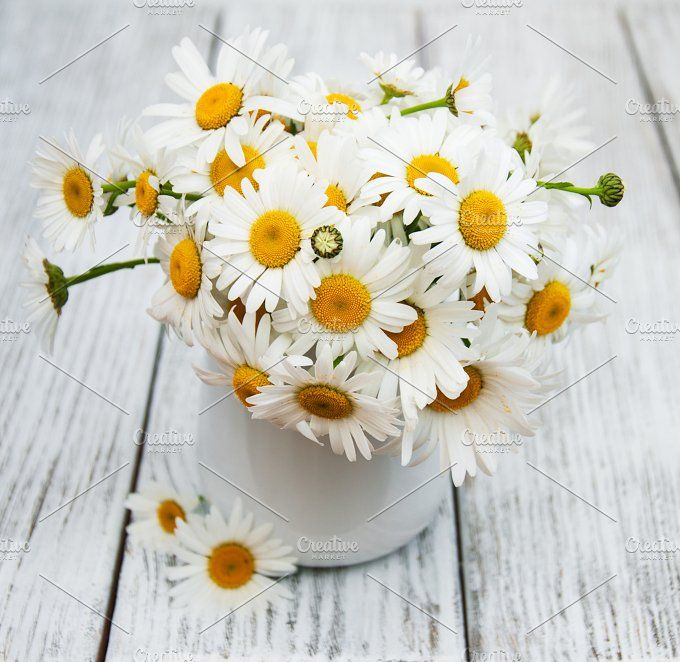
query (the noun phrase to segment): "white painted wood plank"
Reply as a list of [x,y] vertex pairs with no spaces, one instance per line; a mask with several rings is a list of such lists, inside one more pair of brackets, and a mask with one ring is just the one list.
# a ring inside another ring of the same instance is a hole
[[[460,489],[464,574],[470,654],[479,659],[496,651],[496,659],[572,660],[595,659],[657,660],[678,658],[680,590],[677,553],[666,560],[648,560],[626,550],[626,539],[653,540],[664,537],[680,543],[677,474],[680,458],[677,431],[680,421],[678,375],[680,365],[677,333],[670,342],[651,342],[625,332],[626,319],[680,321],[676,284],[679,276],[680,224],[676,194],[655,132],[625,113],[626,99],[643,94],[613,4],[573,3],[528,3],[503,17],[476,17],[468,9],[464,23],[454,9],[424,12],[425,33],[459,20],[463,29],[455,37],[462,40],[468,30],[481,33],[494,53],[495,93],[501,108],[540,88],[543,72],[557,71],[580,88],[597,145],[617,134],[618,139],[567,173],[571,181],[593,182],[600,173],[616,169],[627,183],[626,200],[613,211],[594,203],[593,214],[614,232],[625,232],[629,240],[617,276],[606,289],[618,300],[607,328],[595,327],[560,351],[556,364],[565,368],[565,383],[571,383],[617,352],[620,358],[549,403],[540,412],[546,425],[535,441],[528,441],[520,456],[501,461],[496,478],[480,477]],[[619,82],[614,85],[526,27],[527,22]],[[616,524],[527,465],[526,459],[618,520]],[[617,577],[528,636],[528,631],[615,573]],[[439,43],[427,52],[432,63],[447,55],[452,44]],[[677,63],[679,45],[664,41],[664,56]],[[635,29],[642,33],[649,24],[649,15],[641,11]]]
[[[295,601],[268,610],[257,602],[255,613],[239,612],[200,636],[206,621],[169,608],[168,588],[161,560],[128,544],[121,575],[114,620],[131,624],[133,636],[112,630],[107,660],[128,660],[137,649],[158,655],[168,651],[202,660],[212,655],[228,655],[230,659],[301,659],[384,660],[461,659],[464,642],[461,605],[457,571],[456,540],[452,503],[448,498],[440,510],[433,525],[414,542],[388,558],[354,568],[320,571],[305,569],[288,582]],[[406,54],[417,46],[412,11],[383,4],[371,6],[345,3],[324,5],[304,4],[304,11],[294,12],[289,6],[256,4],[227,10],[218,32],[225,37],[240,31],[245,24],[270,26],[273,39],[287,41],[296,59],[298,72],[313,70],[364,83],[367,77],[358,61],[359,51],[386,49]],[[188,352],[177,343],[169,343],[163,353],[149,428],[151,434],[173,431],[193,434],[198,443],[198,386],[190,368]],[[179,488],[201,489],[193,447],[184,447],[181,454],[144,454],[139,484],[151,479],[170,481]],[[455,635],[367,577],[368,572],[460,634]],[[159,63],[159,70],[164,71],[168,64]]]
[[626,5],[621,14],[623,26],[629,41],[633,43],[632,53],[645,84],[640,97],[632,95],[627,101],[627,112],[642,125],[640,129],[648,132],[659,131],[664,145],[664,153],[674,164],[676,185],[680,186],[678,149],[680,145],[680,72],[676,66],[680,40],[680,6],[676,3],[645,2]]
[[[0,476],[0,539],[27,542],[30,550],[0,562],[0,659],[25,662],[48,660],[91,660],[97,656],[104,620],[40,577],[40,573],[94,609],[106,612],[123,520],[122,502],[129,489],[136,448],[132,441],[133,432],[142,422],[159,327],[143,312],[160,280],[155,268],[142,269],[75,287],[63,314],[52,361],[129,412],[128,416],[37,357],[40,348],[33,333],[0,343]],[[0,186],[0,222],[4,231],[0,249],[3,276],[1,318],[21,322],[25,319],[19,255],[26,232],[40,233],[38,222],[31,219],[37,193],[29,187],[29,161],[41,135],[61,137],[71,125],[85,144],[96,131],[150,102],[163,86],[160,80],[140,76],[138,70],[166,54],[182,27],[169,17],[149,18],[130,4],[117,7],[33,2],[20,4],[5,12],[0,29],[0,74],[4,94],[17,104],[30,104],[30,114],[0,128],[3,147]],[[97,252],[59,257],[68,274],[87,268],[136,237],[126,217],[109,217],[100,231]],[[37,82],[126,23],[131,27],[42,85]],[[132,463],[42,523],[38,520],[127,462]]]

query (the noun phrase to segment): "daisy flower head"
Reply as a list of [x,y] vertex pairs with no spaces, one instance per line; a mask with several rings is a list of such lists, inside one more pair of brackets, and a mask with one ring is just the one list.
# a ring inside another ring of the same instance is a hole
[[94,225],[103,219],[104,202],[100,177],[96,174],[99,158],[106,148],[100,133],[94,137],[85,153],[81,151],[72,130],[66,137],[66,147],[62,148],[55,143],[45,141],[45,145],[38,149],[36,157],[32,164],[34,176],[32,186],[43,190],[36,204],[36,217],[44,221],[44,236],[49,239],[56,251],[77,249],[87,237],[94,249]]
[[[479,334],[472,342],[471,347],[479,357],[464,367],[468,380],[465,389],[455,398],[449,398],[438,390],[436,398],[421,411],[413,436],[413,446],[420,453],[412,464],[422,461],[439,447],[441,469],[449,467],[455,486],[461,486],[467,474],[474,477],[478,468],[489,474],[494,473],[497,463],[497,453],[489,452],[489,443],[503,443],[511,433],[518,440],[520,435],[533,436],[536,426],[528,419],[528,413],[541,402],[548,385],[531,374],[532,365],[527,359],[526,350],[529,339],[527,334],[508,333],[498,324],[493,304],[480,323]],[[385,450],[398,451],[400,439],[386,445]]]
[[373,174],[367,164],[358,158],[358,146],[356,140],[350,136],[336,135],[330,132],[324,132],[320,136],[313,151],[301,135],[294,138],[295,153],[302,168],[316,179],[328,183],[325,192],[327,199],[326,206],[334,206],[346,216],[360,214],[377,222],[379,211],[373,204],[379,200],[379,196],[367,196],[362,193],[362,188]]
[[326,343],[317,354],[316,362],[312,370],[308,370],[289,360],[284,361],[273,369],[274,385],[262,387],[259,394],[251,398],[253,418],[266,419],[282,428],[296,428],[301,434],[318,443],[318,436],[328,436],[334,454],[345,454],[350,461],[356,461],[356,448],[366,460],[370,459],[374,448],[368,436],[380,441],[399,433],[397,411],[392,402],[383,401],[365,393],[378,375],[365,372],[357,372],[353,375],[357,362],[357,352],[350,352],[335,366],[330,346]]
[[477,330],[471,323],[479,319],[482,313],[473,309],[473,303],[457,300],[449,289],[433,284],[434,277],[421,269],[414,285],[413,291],[405,303],[414,308],[418,318],[400,332],[387,334],[397,345],[398,351],[397,358],[386,360],[378,355],[372,358],[373,367],[367,364],[366,368],[380,374],[378,397],[381,401],[399,397],[405,424],[404,440],[402,444],[402,464],[407,465],[411,459],[413,435],[409,433],[415,428],[420,411],[440,393],[451,399],[458,397],[466,387],[469,377],[460,363],[472,360],[475,355],[463,342],[463,338],[470,339],[476,335]]
[[409,269],[410,251],[397,240],[385,246],[385,230],[379,230],[371,237],[370,221],[359,217],[353,222],[345,221],[337,226],[343,238],[342,252],[333,259],[319,259],[316,264],[319,280],[314,288],[302,314],[296,316],[291,308],[278,310],[273,315],[274,326],[278,332],[290,332],[295,339],[288,353],[305,354],[318,342],[331,345],[334,358],[344,354],[356,347],[362,358],[377,350],[389,358],[396,358],[398,351],[397,343],[386,334],[399,332],[417,319],[415,308],[402,302],[410,295],[415,273]]
[[176,534],[177,543],[173,550],[179,562],[177,566],[167,568],[168,579],[176,583],[169,593],[178,606],[188,605],[201,608],[211,613],[221,615],[243,605],[261,593],[265,593],[267,601],[291,596],[270,577],[282,577],[295,571],[296,558],[291,555],[292,548],[282,544],[281,540],[270,537],[274,526],[270,523],[255,525],[252,513],[244,513],[241,500],[236,499],[228,519],[224,518],[214,505],[205,517],[193,516],[186,521],[178,522]]
[[[284,78],[293,62],[281,57],[281,46],[270,48],[264,46],[269,33],[258,28],[244,33],[222,46],[217,60],[216,73],[212,73],[193,43],[186,37],[173,50],[173,56],[182,71],[166,75],[167,85],[186,101],[180,104],[159,104],[145,109],[144,114],[169,118],[150,129],[149,135],[156,144],[174,149],[193,144],[199,144],[199,160],[211,162],[221,148],[231,155],[238,152],[237,136],[247,131],[246,113],[263,110],[289,117],[299,117],[292,105],[280,98],[261,93],[263,81],[269,70]],[[278,64],[280,71],[273,71]]]
[[[291,340],[289,336],[279,335],[274,339],[271,332],[271,316],[267,314],[246,313],[240,322],[235,309],[228,314],[226,323],[207,331],[202,339],[205,348],[219,366],[220,372],[208,371],[194,365],[194,370],[200,379],[208,384],[227,388],[236,395],[244,407],[250,407],[249,398],[259,392],[260,387],[270,384],[269,371],[282,360]],[[301,358],[303,363],[311,363],[310,359]]]
[[144,254],[149,239],[158,225],[164,225],[163,221],[158,222],[159,216],[164,217],[171,216],[177,205],[177,199],[162,193],[162,187],[168,185],[178,170],[175,157],[164,148],[155,149],[139,126],[135,124],[130,130],[130,151],[122,144],[115,147],[111,151],[117,159],[126,164],[129,176],[136,181],[135,187],[116,196],[113,204],[118,207],[131,206],[130,215],[139,230],[136,252]]
[[313,231],[320,226],[334,224],[343,217],[337,207],[327,207],[323,184],[315,181],[309,174],[299,171],[294,163],[258,171],[254,174],[257,190],[249,180],[242,180],[242,195],[232,188],[225,189],[224,199],[213,207],[210,231],[214,237],[208,244],[209,251],[221,258],[220,263],[221,272],[216,284],[219,290],[228,289],[228,299],[243,298],[248,312],[254,312],[264,303],[266,311],[273,311],[282,298],[293,310],[304,311],[314,288],[319,285],[319,278],[310,241]]
[[568,84],[553,76],[544,87],[536,105],[510,109],[500,123],[499,130],[507,142],[515,148],[522,157],[526,151],[538,151],[540,155],[537,171],[537,176],[543,179],[568,167],[596,146],[587,138],[590,128],[580,123],[586,111],[577,105],[577,96],[573,85]]
[[374,89],[370,88],[363,90],[357,87],[331,80],[326,81],[315,72],[293,77],[290,85],[292,94],[296,100],[296,110],[304,117],[304,126],[309,140],[315,140],[324,131],[334,129],[357,120],[362,113],[379,104],[381,95]]
[[373,56],[371,56],[364,52],[360,54],[360,59],[373,75],[383,93],[383,103],[398,101],[400,105],[404,103],[411,103],[416,96],[423,91],[423,78],[424,70],[416,64],[414,60],[408,59],[400,62],[398,56],[394,53],[387,53],[380,51]]
[[619,261],[623,247],[623,237],[620,231],[613,232],[606,229],[602,224],[597,223],[584,227],[590,249],[591,274],[588,282],[597,288],[612,276],[614,269]]
[[385,196],[380,206],[384,221],[402,209],[404,224],[409,225],[423,209],[423,204],[431,195],[415,182],[436,173],[442,176],[440,187],[457,184],[469,169],[475,156],[482,132],[476,127],[460,125],[450,131],[447,111],[442,109],[432,114],[425,114],[414,117],[403,117],[396,113],[391,116],[389,127],[377,133],[370,146],[361,152],[377,175],[366,186],[363,193],[367,196]]
[[497,301],[511,291],[513,270],[531,280],[537,276],[536,266],[530,254],[535,252],[536,240],[533,225],[545,221],[547,214],[546,202],[526,199],[537,188],[534,180],[526,178],[523,170],[513,159],[512,151],[500,142],[488,141],[469,175],[456,184],[446,182],[446,188],[428,179],[417,180],[417,185],[431,193],[432,197],[423,203],[425,215],[429,217],[430,227],[410,235],[414,244],[437,244],[425,254],[424,259],[431,271],[442,275],[442,282],[458,285],[473,267],[476,274],[474,289],[478,292],[485,287],[492,301]]
[[207,228],[207,224],[195,225],[189,223],[185,217],[181,202],[171,223],[155,245],[155,253],[168,280],[153,296],[148,313],[156,320],[170,325],[178,336],[188,345],[192,347],[194,336],[200,340],[206,329],[215,326],[215,320],[224,313],[212,294],[213,281],[219,274],[219,260],[204,245]]
[[63,307],[68,299],[68,291],[63,271],[56,265],[51,263],[47,260],[34,239],[29,236],[26,241],[22,256],[28,275],[28,279],[21,283],[28,291],[27,300],[24,306],[28,308],[28,317],[27,321],[31,326],[35,324],[45,351],[52,353],[57,324]]
[[180,193],[200,192],[204,197],[189,206],[186,212],[190,215],[207,205],[211,206],[217,200],[221,199],[228,187],[242,193],[242,181],[247,178],[257,191],[258,184],[253,175],[258,170],[293,161],[291,149],[292,143],[282,123],[272,119],[271,115],[267,114],[250,113],[244,117],[247,127],[245,133],[236,136],[236,141],[230,145],[230,153],[221,148],[211,161],[198,161],[198,150],[185,154],[181,161],[181,172],[173,178],[173,190]]
[[532,336],[530,348],[538,356],[542,356],[549,345],[562,340],[575,328],[602,319],[602,314],[596,307],[598,294],[589,282],[591,275],[591,260],[588,251],[583,251],[582,244],[572,238],[566,241],[562,252],[546,251],[538,266],[537,278],[531,281],[519,278],[514,281],[511,293],[498,305],[498,318],[516,331],[524,328]]
[[132,512],[135,521],[128,525],[127,530],[133,541],[148,545],[152,548],[161,551],[170,551],[175,540],[176,527],[179,521],[186,521],[191,512],[200,504],[196,497],[180,494],[173,489],[155,482],[150,482],[144,489],[137,493],[133,493],[128,496],[124,506]]
[[[459,63],[451,69],[446,71],[444,75],[448,76],[446,92],[447,106],[452,114],[462,120],[472,122],[476,124],[494,124],[495,120],[491,112],[493,104],[491,95],[492,83],[492,78],[487,69],[490,58],[483,50],[481,37],[474,38],[470,35],[467,40],[464,53]],[[435,93],[441,94],[438,88]],[[433,80],[437,79],[436,75]]]

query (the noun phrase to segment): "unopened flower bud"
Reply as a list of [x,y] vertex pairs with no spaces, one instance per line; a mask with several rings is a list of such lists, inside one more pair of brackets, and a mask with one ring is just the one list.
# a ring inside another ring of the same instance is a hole
[[614,173],[606,173],[599,178],[597,184],[602,190],[599,196],[603,205],[610,207],[616,206],[622,199],[624,195],[624,185],[620,177]]
[[318,227],[313,233],[311,239],[312,249],[317,256],[328,259],[337,256],[341,252],[343,245],[343,240],[342,235],[338,229],[334,226],[327,225]]

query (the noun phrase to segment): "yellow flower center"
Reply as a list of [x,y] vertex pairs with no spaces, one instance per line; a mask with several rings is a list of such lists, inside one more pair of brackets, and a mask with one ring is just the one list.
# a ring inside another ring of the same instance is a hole
[[507,229],[507,214],[504,204],[494,193],[484,190],[471,192],[461,203],[459,213],[459,229],[467,246],[473,249],[481,251],[489,250],[496,246],[504,236]]
[[255,565],[255,560],[250,550],[238,543],[230,542],[219,545],[212,550],[207,562],[209,575],[213,582],[221,588],[228,589],[236,589],[248,583],[254,573]]
[[328,199],[324,206],[328,207],[333,205],[341,211],[346,212],[348,206],[346,197],[341,189],[336,185],[331,184],[327,188],[325,192]]
[[94,191],[91,179],[88,173],[82,168],[78,166],[74,166],[67,171],[63,179],[62,188],[65,203],[71,214],[76,217],[83,218],[89,214],[93,206],[94,200]]
[[167,533],[174,533],[176,526],[176,519],[178,518],[186,521],[186,515],[184,510],[175,500],[165,500],[160,503],[157,509],[157,518],[162,529]]
[[401,332],[393,332],[385,331],[386,335],[397,344],[399,358],[408,356],[420,348],[423,344],[427,336],[427,326],[425,316],[423,310],[416,306],[411,306],[416,310],[418,317],[414,322],[404,327]]
[[241,184],[243,179],[247,178],[256,190],[258,190],[258,184],[254,179],[253,174],[255,170],[264,168],[266,164],[264,158],[254,149],[247,145],[242,145],[242,147],[246,162],[243,166],[239,167],[232,161],[224,150],[220,150],[215,157],[211,165],[210,172],[210,179],[216,191],[221,197],[224,193],[226,186],[230,186],[242,194]]
[[352,120],[356,120],[358,117],[357,113],[361,112],[362,110],[361,106],[356,99],[348,95],[341,93],[332,93],[326,96],[327,102],[331,104],[336,103],[344,104],[347,108],[346,116]]
[[201,95],[196,104],[195,111],[196,122],[202,129],[207,130],[215,129],[226,126],[231,119],[237,114],[241,106],[243,95],[242,90],[232,83],[219,83],[209,88]]
[[368,316],[371,310],[371,299],[370,294],[366,287],[355,277],[347,274],[332,274],[323,278],[319,286],[315,288],[316,298],[310,301],[311,310],[318,322],[328,329],[336,332],[345,333],[353,330],[360,326]]
[[315,159],[317,158],[317,142],[315,141],[307,141],[307,144]]
[[146,170],[138,176],[135,188],[135,202],[138,209],[144,217],[149,217],[156,211],[157,205],[158,193],[149,183],[149,178],[156,175],[152,170]]
[[243,364],[237,368],[234,373],[232,382],[235,394],[246,408],[251,406],[247,401],[250,397],[260,393],[259,388],[271,384],[266,374],[246,364]]
[[525,327],[531,332],[536,331],[538,335],[543,336],[554,332],[563,324],[569,314],[571,306],[571,296],[569,288],[560,282],[553,281],[546,284],[544,288],[534,294],[527,305],[525,316]]
[[300,247],[301,237],[301,228],[295,217],[285,210],[270,210],[258,217],[252,225],[250,230],[249,241],[251,252],[255,259],[261,264],[269,268],[281,268],[290,262],[295,256]]
[[175,291],[184,297],[190,299],[195,298],[200,288],[202,275],[202,266],[198,248],[192,239],[187,238],[177,243],[172,252],[169,264],[170,278]]
[[446,397],[437,387],[437,395],[435,400],[426,406],[439,413],[450,413],[464,408],[471,404],[478,397],[483,386],[483,381],[481,373],[475,366],[465,366],[464,370],[468,376],[469,380],[465,388],[457,398],[453,399]]
[[421,194],[428,195],[425,191],[415,186],[415,181],[422,178],[431,173],[437,173],[443,175],[449,179],[455,184],[459,183],[459,178],[456,168],[446,159],[436,154],[423,154],[414,157],[406,168],[406,178],[409,186]]
[[312,385],[302,388],[297,395],[299,404],[307,411],[313,415],[324,418],[336,420],[345,418],[351,415],[353,408],[353,404],[348,395],[330,386],[324,385]]
[[463,77],[461,77],[457,85],[454,89],[452,93],[454,94],[470,85],[469,81]]

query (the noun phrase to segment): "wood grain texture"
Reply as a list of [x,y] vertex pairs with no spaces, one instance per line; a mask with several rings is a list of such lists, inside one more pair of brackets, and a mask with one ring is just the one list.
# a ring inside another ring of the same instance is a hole
[[[0,400],[0,538],[28,543],[29,551],[0,561],[0,659],[15,662],[39,660],[93,660],[98,653],[104,619],[40,577],[41,573],[94,610],[106,612],[124,515],[121,505],[130,485],[136,450],[132,433],[142,422],[159,328],[143,311],[160,281],[158,273],[141,269],[73,288],[63,313],[52,362],[130,413],[126,415],[38,357],[38,340],[32,332],[11,342],[4,334],[0,349]],[[1,317],[20,323],[24,321],[22,271],[19,256],[26,232],[40,235],[39,223],[31,219],[37,193],[29,187],[31,158],[41,135],[59,138],[73,125],[83,145],[104,126],[113,126],[120,116],[150,102],[161,91],[162,81],[139,76],[139,67],[165,56],[175,39],[167,24],[146,20],[130,3],[122,10],[112,7],[59,6],[46,2],[27,4],[6,12],[0,27],[0,64],[3,93],[17,104],[29,104],[32,112],[0,127],[3,145],[0,205],[4,240],[0,246],[3,268]],[[89,267],[132,240],[137,233],[124,216],[109,217],[99,230],[97,251],[57,257],[68,275]],[[40,86],[37,82],[126,23],[135,24]],[[126,467],[43,522],[39,520],[126,462]],[[118,256],[131,255],[128,248]]]
[[[286,582],[295,600],[266,609],[260,600],[255,601],[256,612],[245,608],[199,636],[209,622],[169,608],[168,587],[163,568],[167,560],[148,554],[128,544],[119,584],[114,621],[131,624],[132,637],[112,629],[107,660],[128,660],[140,651],[161,655],[165,652],[207,661],[212,655],[247,660],[294,660],[461,659],[465,645],[457,567],[456,536],[451,497],[442,506],[433,525],[408,546],[384,559],[344,570],[303,570]],[[330,5],[306,4],[292,22],[290,6],[260,3],[224,11],[217,33],[224,37],[240,32],[244,25],[261,24],[272,29],[272,40],[286,41],[296,59],[296,73],[312,70],[365,84],[368,76],[358,61],[359,52],[383,49],[406,53],[417,47],[414,12],[409,8],[341,3]],[[187,349],[176,342],[167,343],[161,362],[148,431],[153,434],[171,431],[193,434],[199,444],[198,428],[199,401],[196,380],[190,368]],[[186,447],[181,454],[144,453],[139,484],[152,479],[170,482],[180,488],[201,490],[194,448]],[[442,626],[368,577],[368,573],[441,621]],[[167,69],[162,63],[156,77]]]
[[[597,146],[616,134],[616,140],[565,174],[571,182],[594,182],[600,173],[615,169],[628,184],[625,203],[611,211],[594,202],[592,214],[613,231],[627,234],[626,250],[616,277],[605,290],[620,303],[608,304],[612,314],[607,326],[594,326],[559,351],[555,364],[564,368],[565,384],[571,383],[613,355],[619,357],[539,410],[545,424],[535,441],[528,440],[522,453],[501,463],[496,478],[480,477],[460,489],[462,549],[470,655],[520,656],[523,660],[644,659],[673,659],[678,657],[679,559],[671,553],[668,560],[645,560],[641,554],[626,552],[626,539],[679,541],[677,469],[680,459],[677,432],[679,422],[677,373],[680,367],[677,335],[668,342],[625,333],[628,318],[647,321],[680,319],[680,307],[674,285],[679,275],[680,226],[676,192],[656,132],[625,112],[626,99],[643,94],[615,5],[570,2],[569,7],[530,3],[503,17],[470,17],[464,28],[481,33],[494,55],[494,88],[499,108],[539,89],[549,71],[561,71],[566,81],[576,83],[587,109],[586,121],[594,127],[592,138]],[[424,13],[424,32],[432,32],[455,19],[453,10]],[[528,28],[528,23],[619,83],[615,85]],[[526,464],[527,460],[618,521],[614,522]],[[616,577],[532,633],[527,632],[616,573]],[[447,46],[440,42],[427,51],[432,63],[446,56]],[[643,33],[655,13],[643,13],[635,23]],[[678,42],[664,46],[677,52]]]

